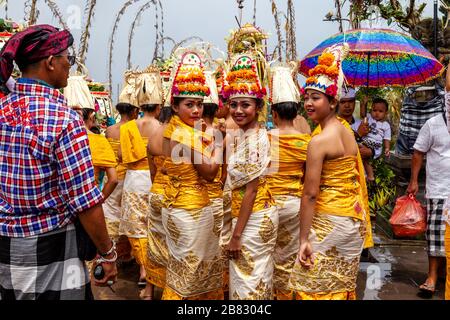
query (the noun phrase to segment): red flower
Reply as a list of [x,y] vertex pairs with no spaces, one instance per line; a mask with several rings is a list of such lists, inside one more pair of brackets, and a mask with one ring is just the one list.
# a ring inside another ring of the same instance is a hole
[[336,85],[334,84],[332,85],[331,85],[327,88],[325,93],[330,96],[335,97],[337,95],[338,89]]

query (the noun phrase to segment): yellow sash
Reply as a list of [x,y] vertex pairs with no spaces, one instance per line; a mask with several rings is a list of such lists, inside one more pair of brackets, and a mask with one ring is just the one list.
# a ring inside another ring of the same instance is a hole
[[136,121],[130,121],[120,127],[120,144],[122,152],[122,162],[127,165],[127,169],[132,170],[149,170],[147,158],[147,150],[148,138],[142,137],[137,126]]
[[312,136],[308,134],[274,135],[268,134],[271,142],[271,170],[274,170],[267,179],[269,184],[269,187],[273,195],[292,195],[301,197],[303,190],[303,185],[301,180],[304,175],[304,163],[306,162],[307,148]]
[[164,137],[184,145],[202,154],[207,157],[211,157],[211,151],[213,138],[211,136],[200,130],[198,130],[186,124],[175,114],[171,119],[164,132]]

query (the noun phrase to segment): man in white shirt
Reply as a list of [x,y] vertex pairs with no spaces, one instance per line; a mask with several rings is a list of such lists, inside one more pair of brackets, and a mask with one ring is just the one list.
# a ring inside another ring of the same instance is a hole
[[450,135],[447,129],[444,114],[440,114],[428,120],[421,129],[414,145],[414,153],[412,158],[411,179],[407,191],[409,193],[416,194],[418,191],[418,176],[425,154],[427,158],[426,167],[426,178],[427,220],[427,229],[426,236],[428,248],[429,266],[428,276],[425,282],[420,287],[421,291],[431,294],[435,292],[439,266],[445,262],[445,248],[444,244],[445,226],[445,222],[443,218],[443,205],[445,200],[450,193]]

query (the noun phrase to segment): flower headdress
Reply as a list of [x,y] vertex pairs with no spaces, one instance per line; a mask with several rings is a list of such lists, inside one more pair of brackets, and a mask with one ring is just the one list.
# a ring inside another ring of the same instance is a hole
[[313,89],[321,92],[339,100],[344,80],[344,75],[342,69],[342,63],[349,51],[349,47],[347,43],[335,45],[324,50],[324,52],[318,57],[318,65],[309,71],[309,78],[307,78],[306,83],[302,89],[302,94],[308,89]]
[[261,84],[260,78],[258,74],[258,69],[256,60],[251,53],[245,53],[234,56],[231,60],[231,67],[225,78],[222,96],[226,99],[237,97],[246,97],[263,99],[267,93],[266,89]]
[[172,88],[172,97],[189,98],[204,98],[210,94],[210,90],[206,84],[206,81],[203,64],[201,57],[202,55],[194,49],[182,49],[180,54],[178,56],[178,66],[174,70],[175,72],[172,77],[173,81]]

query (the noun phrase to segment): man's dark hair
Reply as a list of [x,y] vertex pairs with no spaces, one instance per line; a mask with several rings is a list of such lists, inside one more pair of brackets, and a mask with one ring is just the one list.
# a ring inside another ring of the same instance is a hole
[[299,109],[298,103],[292,102],[281,102],[283,103],[279,103],[272,105],[271,109],[276,112],[277,112],[278,116],[283,120],[291,120],[295,119],[298,113],[298,109]]
[[218,109],[218,105],[213,103],[206,103],[204,104],[203,105],[203,117],[210,118],[208,119],[213,119]]
[[387,112],[389,110],[389,106],[388,102],[385,99],[378,97],[373,100],[372,106],[378,103],[384,104],[386,109],[385,111]]
[[118,103],[116,106],[116,110],[118,111],[120,115],[131,115],[131,114],[137,107],[131,104],[127,103]]

